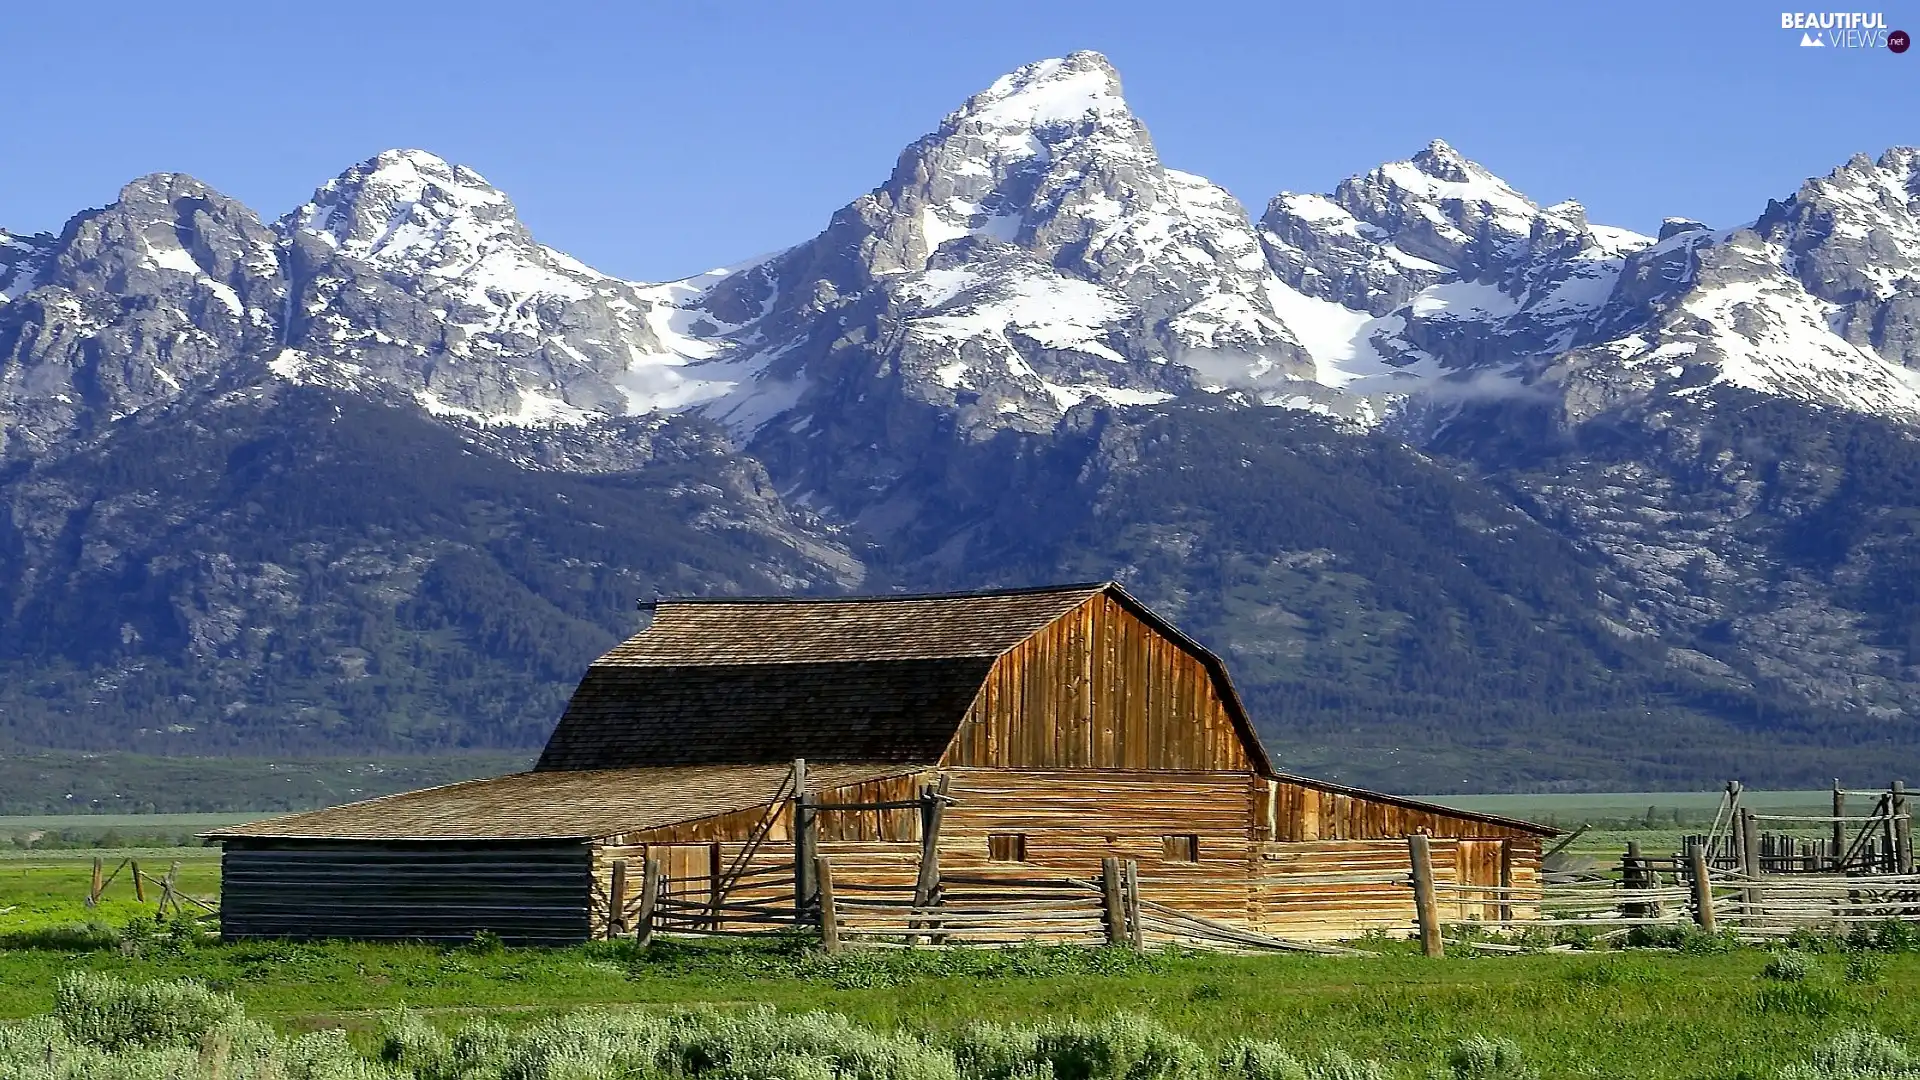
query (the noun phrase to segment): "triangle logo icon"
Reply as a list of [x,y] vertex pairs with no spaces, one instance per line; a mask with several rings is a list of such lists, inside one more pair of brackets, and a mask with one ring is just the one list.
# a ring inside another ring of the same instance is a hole
[[1814,37],[1808,33],[1804,32],[1800,44],[1801,47],[1825,47],[1824,41]]

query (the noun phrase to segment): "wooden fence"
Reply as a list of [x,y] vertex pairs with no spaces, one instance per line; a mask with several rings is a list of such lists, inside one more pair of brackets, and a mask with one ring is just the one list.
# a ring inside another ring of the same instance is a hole
[[[156,876],[142,868],[138,858],[123,858],[111,871],[107,871],[102,857],[92,859],[91,875],[85,905],[89,909],[94,909],[110,887],[125,871],[128,883],[137,903],[148,904],[150,892],[157,916],[163,918],[169,915],[211,918],[219,916],[219,909],[213,902],[181,892],[177,885],[181,864],[175,860],[163,876]],[[189,910],[185,904],[192,904],[196,910]]]
[[1037,876],[1032,866],[1000,872],[948,872],[930,887],[836,879],[832,858],[816,854],[812,876],[814,904],[802,910],[790,895],[775,895],[764,886],[792,882],[792,863],[772,865],[739,875],[738,887],[760,893],[729,901],[739,892],[716,892],[706,878],[676,881],[660,859],[646,859],[637,894],[626,902],[627,862],[615,861],[609,903],[622,915],[606,923],[609,936],[632,934],[643,942],[657,935],[701,936],[799,929],[818,934],[828,952],[851,946],[1062,944],[1113,945],[1140,948],[1169,944],[1234,951],[1302,951],[1337,954],[1355,952],[1340,946],[1278,938],[1143,898],[1137,863],[1108,857],[1097,879]]
[[[1682,852],[1698,847],[1704,851],[1709,868],[1747,874],[1806,874],[1905,875],[1916,873],[1908,792],[1903,781],[1893,780],[1886,789],[1846,789],[1833,783],[1830,814],[1786,814],[1752,809],[1743,803],[1748,793],[1739,781],[1728,782],[1708,832],[1683,838]],[[1872,800],[1866,813],[1850,813],[1862,798]],[[1769,826],[1800,831],[1769,831]],[[1802,835],[1810,830],[1822,834],[1816,836]]]
[[[1699,844],[1681,858],[1651,858],[1640,855],[1635,844],[1616,868],[1550,873],[1546,876],[1538,919],[1479,922],[1483,928],[1593,931],[1595,939],[1623,938],[1639,928],[1691,926],[1709,932],[1729,932],[1741,940],[1758,941],[1802,931],[1845,933],[1856,927],[1893,921],[1920,922],[1920,874],[1806,873],[1796,864],[1782,873],[1727,870],[1712,864]],[[1502,949],[1501,943],[1472,940],[1462,943],[1477,948]]]

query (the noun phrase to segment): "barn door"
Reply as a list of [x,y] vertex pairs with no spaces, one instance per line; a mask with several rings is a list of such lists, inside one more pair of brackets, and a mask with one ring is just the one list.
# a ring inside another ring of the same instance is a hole
[[[1456,865],[1458,883],[1464,886],[1482,886],[1495,891],[1502,885],[1502,858],[1505,841],[1496,839],[1486,840],[1463,840],[1458,841]],[[1501,894],[1496,891],[1481,893],[1463,890],[1459,894],[1459,918],[1463,921],[1498,922],[1501,916]]]
[[720,869],[717,844],[650,845],[648,857],[659,860],[662,873],[657,907],[657,926],[663,930],[707,930],[716,928],[714,917]]

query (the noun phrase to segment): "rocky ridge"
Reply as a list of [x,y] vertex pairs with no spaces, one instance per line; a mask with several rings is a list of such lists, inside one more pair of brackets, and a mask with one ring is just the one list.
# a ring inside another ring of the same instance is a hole
[[1730,230],[1671,218],[1654,238],[1589,222],[1578,203],[1538,204],[1443,141],[1314,194],[1280,194],[1255,223],[1222,188],[1164,165],[1104,57],[1082,52],[1020,68],[968,99],[810,241],[755,262],[664,285],[621,281],[540,244],[478,172],[417,150],[391,150],[347,170],[272,224],[184,175],[147,176],[54,235],[0,237],[0,653],[14,689],[0,695],[0,731],[67,746],[102,742],[58,718],[113,707],[147,748],[261,746],[292,715],[300,746],[518,745],[593,651],[626,629],[633,595],[1013,584],[1065,577],[1121,576],[1235,659],[1274,731],[1377,722],[1412,741],[1451,696],[1489,702],[1512,738],[1530,709],[1566,709],[1568,730],[1634,732],[1606,761],[1684,728],[1691,746],[1735,745],[1745,733],[1816,741],[1859,718],[1904,725],[1920,674],[1920,603],[1904,585],[1920,561],[1897,524],[1920,508],[1915,456],[1920,151],[1857,158]]

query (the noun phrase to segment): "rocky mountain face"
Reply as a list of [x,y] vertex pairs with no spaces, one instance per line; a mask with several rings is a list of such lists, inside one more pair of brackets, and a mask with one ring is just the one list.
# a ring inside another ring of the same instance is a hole
[[1597,224],[1573,201],[1541,206],[1443,141],[1314,194],[1279,194],[1256,222],[1219,186],[1164,166],[1105,58],[1079,53],[1022,67],[968,99],[810,241],[753,263],[663,285],[620,281],[539,243],[479,173],[418,150],[393,150],[348,169],[273,223],[184,175],[147,176],[53,235],[0,237],[0,741],[156,752],[435,750],[537,743],[584,663],[633,625],[632,600],[656,593],[964,587],[1117,576],[1229,657],[1282,762],[1386,786],[1698,783],[1724,773],[1783,783],[1845,775],[1869,746],[1881,764],[1920,746],[1920,556],[1905,524],[1920,512],[1920,150],[1856,158],[1732,229],[1671,218],[1654,237]]

